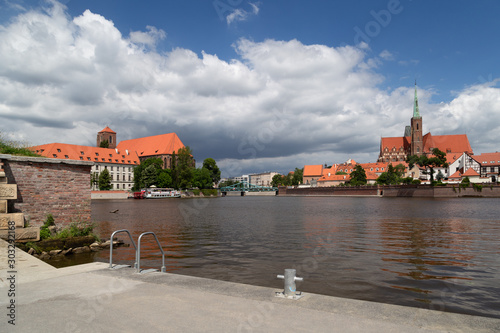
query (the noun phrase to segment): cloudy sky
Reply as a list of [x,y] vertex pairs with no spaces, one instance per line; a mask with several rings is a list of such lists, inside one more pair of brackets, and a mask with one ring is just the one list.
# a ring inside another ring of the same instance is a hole
[[107,126],[118,132],[118,140],[175,132],[185,144],[191,147],[198,162],[208,157],[214,157],[226,176],[265,171],[287,172],[307,164],[342,163],[350,157],[360,162],[373,162],[377,160],[381,136],[401,136],[412,115],[414,83],[417,79],[420,107],[425,133],[442,134],[467,134],[475,154],[498,151],[500,139],[500,77],[498,36],[500,31],[500,1],[367,0],[335,1],[262,0],[253,2],[241,0],[144,0],[82,0],[44,1],[0,0],[0,133],[2,137],[32,145],[57,142],[94,146],[97,132]]

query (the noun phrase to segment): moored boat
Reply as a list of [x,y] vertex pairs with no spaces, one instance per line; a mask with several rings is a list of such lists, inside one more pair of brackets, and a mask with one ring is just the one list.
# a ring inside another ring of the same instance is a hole
[[181,193],[180,192],[170,188],[149,188],[145,190],[144,194],[144,198],[147,199],[151,199],[170,198],[176,198],[181,197]]

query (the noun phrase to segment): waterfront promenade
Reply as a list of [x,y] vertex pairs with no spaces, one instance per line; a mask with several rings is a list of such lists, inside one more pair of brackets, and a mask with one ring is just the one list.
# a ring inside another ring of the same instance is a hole
[[[8,293],[7,243],[0,240],[0,273],[1,281],[0,294],[0,332],[238,332],[468,332],[494,332],[500,330],[500,319],[455,314],[312,294],[307,294],[299,300],[289,300],[274,297],[275,289],[165,273],[136,274],[131,268],[110,270],[107,263],[94,263],[57,269],[17,249],[16,254],[16,272],[15,297],[7,297]],[[8,324],[8,304],[12,298],[15,302],[15,326]]]

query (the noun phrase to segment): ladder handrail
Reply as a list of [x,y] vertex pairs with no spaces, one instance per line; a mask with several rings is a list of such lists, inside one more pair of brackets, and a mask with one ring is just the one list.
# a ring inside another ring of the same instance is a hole
[[[110,263],[109,268],[113,268],[112,263],[112,259],[113,241],[114,235],[121,232],[125,232],[128,234],[131,241],[137,253],[137,247],[130,233],[127,229],[122,229],[113,232],[110,239]],[[137,259],[136,262],[133,267],[137,267]]]
[[166,272],[165,261],[165,254],[163,249],[155,233],[153,232],[144,232],[139,236],[138,241],[138,245],[136,249],[136,267],[137,273],[140,273],[140,245],[142,236],[149,234],[153,235],[162,254],[162,263],[161,272]]

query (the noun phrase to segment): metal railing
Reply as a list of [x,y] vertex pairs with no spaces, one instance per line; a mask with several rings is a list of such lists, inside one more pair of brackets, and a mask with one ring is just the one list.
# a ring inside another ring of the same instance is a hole
[[[121,229],[113,232],[110,239],[110,261],[109,268],[114,268],[112,264],[112,259],[113,253],[112,255],[113,247],[113,243],[114,235],[121,232],[125,232],[128,234],[131,241],[135,249],[137,255],[137,247],[129,231],[125,229]],[[134,268],[138,267],[137,266],[137,258],[136,256],[136,261],[134,264]],[[119,267],[129,266],[131,265],[122,265]],[[116,265],[115,268],[117,267]]]
[[153,232],[144,232],[139,236],[138,241],[138,245],[136,249],[136,267],[137,273],[141,273],[140,266],[140,249],[141,239],[144,235],[151,234],[153,235],[162,254],[162,263],[161,272],[166,272],[165,261],[165,254],[155,233]]

